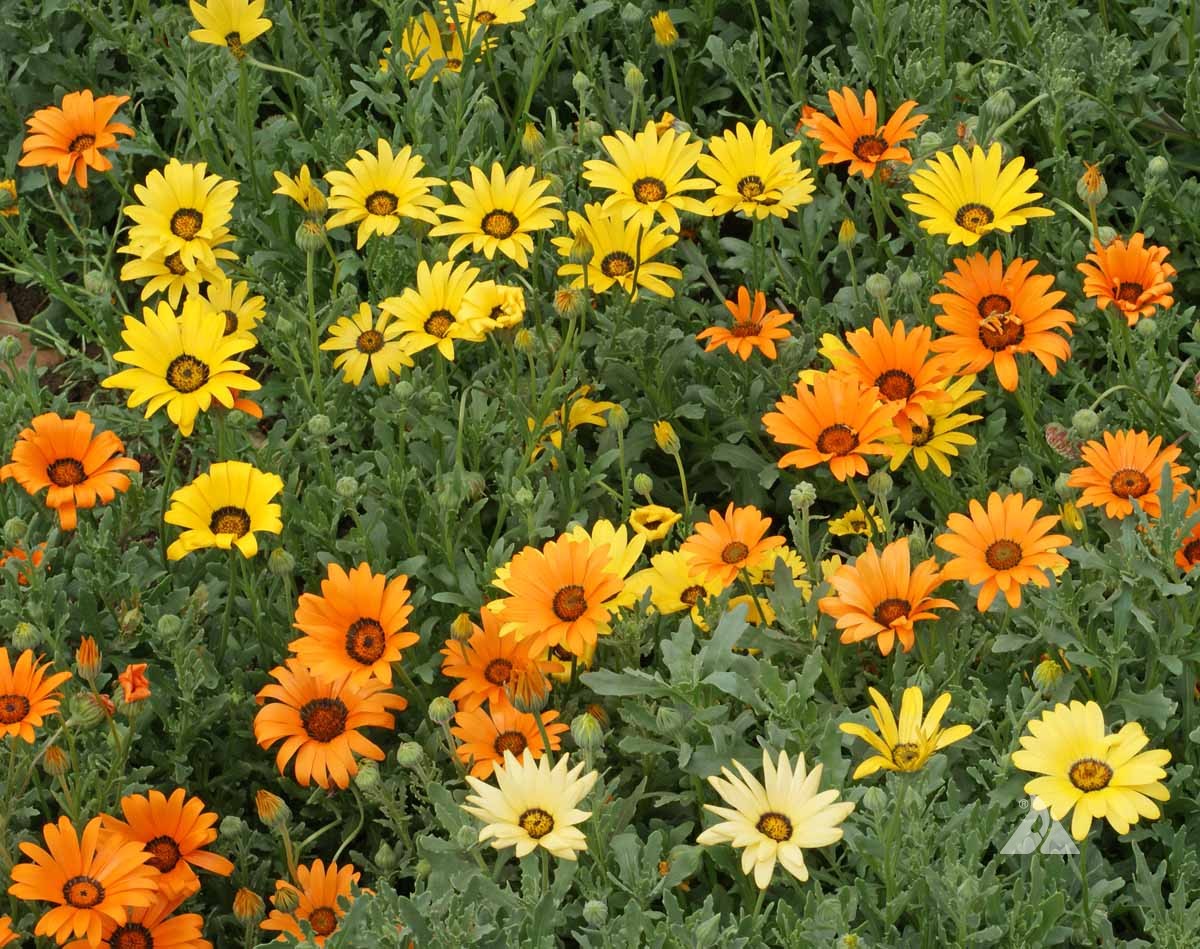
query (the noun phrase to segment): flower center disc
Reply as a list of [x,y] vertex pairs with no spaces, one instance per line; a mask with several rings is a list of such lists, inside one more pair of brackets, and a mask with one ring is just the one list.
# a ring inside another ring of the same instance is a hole
[[903,771],[915,770],[915,766],[920,759],[920,750],[917,744],[911,743],[899,743],[892,750],[892,760]]
[[915,381],[911,375],[901,370],[894,369],[886,371],[878,376],[875,381],[875,385],[887,401],[906,401],[915,391]]
[[923,427],[914,424],[911,428],[911,445],[915,447],[921,447],[929,443],[933,435],[933,427],[931,423],[931,426]]
[[853,144],[852,151],[856,157],[865,162],[876,162],[886,151],[888,146],[886,141],[879,135],[864,135],[858,137]]
[[1132,304],[1136,304],[1144,291],[1143,285],[1135,282],[1120,282],[1116,294],[1117,301]]
[[493,11],[479,11],[475,16],[476,21],[484,25],[488,25],[496,20],[496,15]]
[[321,936],[329,936],[337,927],[337,917],[335,912],[327,907],[317,907],[309,915],[309,922],[315,934]]
[[1106,787],[1112,779],[1113,770],[1107,763],[1091,758],[1084,758],[1074,763],[1069,770],[1068,775],[1071,782],[1075,787],[1086,792],[1097,791]]
[[482,217],[481,228],[488,236],[498,239],[506,239],[516,232],[519,226],[519,220],[512,212],[501,210],[492,210]]
[[227,46],[237,59],[242,59],[245,55],[241,38],[239,32],[234,31],[226,34],[224,38]]
[[980,323],[978,334],[980,341],[984,347],[994,352],[1003,351],[1022,342],[1025,336],[1025,329],[1020,319],[1014,316],[1006,314],[999,314],[988,318]]
[[364,331],[360,334],[356,343],[356,348],[362,353],[370,355],[378,352],[383,348],[384,342],[384,337],[382,333],[376,330],[373,329]]
[[348,709],[341,700],[330,698],[310,700],[300,710],[301,723],[310,738],[319,742],[328,743],[345,732],[348,715]]
[[202,228],[203,222],[203,216],[201,212],[192,208],[180,208],[173,213],[169,225],[170,230],[173,235],[186,241],[194,239]]
[[81,134],[73,139],[68,147],[69,152],[80,153],[93,147],[95,143],[95,137],[90,134]]
[[372,215],[387,216],[395,212],[399,204],[397,196],[390,191],[380,190],[369,194],[365,201],[366,210]]
[[729,564],[735,564],[745,560],[749,553],[749,549],[747,545],[739,541],[734,541],[727,544],[723,549],[721,553],[721,558],[724,563]]
[[509,680],[513,671],[513,665],[509,660],[499,658],[489,661],[483,672],[484,678],[490,683],[497,686],[504,686]]
[[854,450],[859,444],[857,435],[849,426],[839,423],[827,427],[820,432],[816,440],[817,449],[822,453],[839,456],[847,454]]
[[703,595],[705,591],[704,587],[700,585],[693,585],[685,588],[680,594],[680,598],[681,602],[688,606],[694,606],[700,599]]
[[912,607],[907,599],[889,598],[881,602],[874,610],[873,617],[881,626],[890,627],[893,622],[907,615]]
[[23,721],[31,709],[31,703],[26,696],[15,694],[0,695],[0,725],[11,725]]
[[493,747],[497,755],[503,758],[504,752],[509,751],[516,757],[520,757],[528,745],[525,737],[520,731],[507,731],[499,734],[494,741]]
[[635,180],[632,186],[633,195],[638,202],[645,204],[661,201],[667,197],[667,189],[665,183],[660,179],[653,177],[644,177]]
[[176,276],[181,276],[187,274],[188,270],[183,263],[180,255],[177,251],[166,256],[163,261],[164,265],[170,273]]
[[1150,488],[1150,481],[1144,473],[1135,469],[1121,469],[1112,475],[1110,482],[1111,489],[1116,496],[1125,499],[1132,497],[1142,497]]
[[980,299],[977,304],[977,310],[980,316],[985,319],[998,315],[1010,313],[1011,307],[1011,300],[1006,296],[999,294],[987,294]]
[[177,843],[173,838],[163,835],[154,838],[145,844],[144,849],[152,855],[146,864],[154,867],[162,872],[167,873],[174,869],[182,857],[180,849]]
[[626,276],[633,272],[635,261],[629,254],[621,251],[615,251],[606,255],[602,260],[600,267],[602,273],[607,277],[613,278]]
[[96,879],[86,876],[77,876],[69,879],[63,884],[62,890],[65,901],[71,906],[81,909],[91,909],[105,900],[105,891],[103,885]]
[[374,618],[360,618],[349,627],[346,635],[345,646],[347,654],[353,659],[363,665],[370,665],[382,658],[386,645],[386,635],[380,623]]
[[762,330],[762,324],[757,322],[747,321],[740,321],[735,323],[730,329],[730,334],[736,338],[744,338],[758,336]]
[[998,571],[1010,570],[1020,564],[1023,554],[1021,546],[1012,540],[1002,539],[994,542],[988,546],[985,552],[985,559],[988,565]]
[[423,328],[426,333],[437,338],[445,338],[450,330],[454,323],[454,318],[450,311],[442,309],[434,311],[425,321]]
[[576,620],[586,612],[588,606],[583,586],[578,585],[567,585],[558,590],[554,595],[552,602],[552,609],[555,615],[562,621],[569,622]]
[[994,214],[992,210],[984,205],[976,203],[969,203],[960,207],[955,215],[955,221],[960,227],[977,234],[981,233],[983,228],[992,223],[994,219]]
[[166,381],[176,390],[184,394],[189,394],[201,388],[207,383],[210,373],[208,365],[200,360],[185,353],[174,358],[167,367],[165,374]]
[[765,191],[764,184],[761,178],[756,175],[750,175],[742,178],[737,182],[736,189],[744,199],[753,201],[758,199]]
[[756,829],[765,836],[774,841],[782,843],[790,840],[793,834],[793,824],[785,815],[775,812],[767,812],[762,815],[756,825]]
[[250,515],[242,508],[234,506],[224,506],[213,512],[210,522],[210,529],[213,534],[232,534],[238,539],[250,531],[251,524]]
[[532,839],[537,840],[549,834],[554,828],[554,820],[551,814],[541,808],[532,808],[523,812],[518,819],[518,824]]
[[1194,565],[1200,561],[1200,538],[1187,542],[1182,551],[1182,556],[1189,564]]
[[50,464],[46,470],[47,477],[53,484],[59,487],[67,487],[79,484],[86,480],[85,469],[79,460],[72,458],[61,458]]
[[114,949],[154,949],[153,938],[149,930],[140,924],[134,923],[128,923],[115,930],[109,938],[109,945]]

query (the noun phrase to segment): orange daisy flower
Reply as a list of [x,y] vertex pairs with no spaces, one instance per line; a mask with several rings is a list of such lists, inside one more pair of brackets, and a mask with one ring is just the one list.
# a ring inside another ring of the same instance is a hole
[[[1181,546],[1175,556],[1175,563],[1185,572],[1190,571],[1200,563],[1200,521],[1182,538]],[[1191,499],[1185,515],[1187,519],[1200,515],[1200,492],[1192,491]]]
[[927,559],[912,569],[908,538],[902,538],[887,545],[880,556],[871,543],[853,564],[842,565],[829,580],[836,593],[818,601],[820,611],[835,618],[838,629],[842,630],[840,641],[847,644],[875,638],[882,655],[889,655],[898,639],[904,652],[910,651],[915,641],[914,624],[920,621],[939,618],[933,610],[943,608],[958,609],[950,600],[930,596],[945,579],[934,559]]
[[775,309],[767,310],[766,295],[761,291],[756,292],[752,303],[748,289],[743,286],[737,289],[737,303],[728,300],[723,303],[733,317],[733,323],[731,327],[717,326],[710,327],[697,334],[697,340],[709,339],[704,351],[711,352],[723,346],[746,362],[757,348],[768,360],[778,357],[775,342],[789,337],[790,333],[781,327],[792,320],[792,315]]
[[710,510],[708,523],[696,523],[693,534],[681,545],[679,553],[707,580],[729,586],[743,569],[750,569],[761,564],[771,550],[784,546],[784,537],[777,535],[766,536],[772,525],[771,519],[763,516],[757,507],[750,505],[738,507],[731,501],[724,514]]
[[827,95],[834,114],[834,119],[814,110],[801,122],[807,136],[820,141],[822,152],[818,159],[818,165],[849,162],[849,174],[860,173],[868,179],[872,176],[877,165],[884,162],[902,162],[910,165],[912,159],[910,151],[899,143],[916,137],[916,129],[928,117],[922,114],[909,115],[918,104],[914,99],[903,102],[883,126],[878,126],[878,110],[874,92],[868,89],[861,105],[855,92],[848,87],[843,87],[841,94],[831,89]]
[[412,610],[406,576],[401,575],[389,581],[383,574],[375,574],[365,562],[347,573],[339,565],[331,563],[319,595],[306,593],[299,598],[294,625],[306,635],[289,643],[289,650],[311,669],[333,679],[348,674],[351,685],[359,685],[372,677],[389,686],[392,681],[392,663],[400,661],[403,650],[419,641],[419,636],[405,629]]
[[1070,472],[1067,485],[1083,489],[1077,507],[1103,506],[1107,517],[1122,519],[1133,514],[1133,501],[1137,500],[1149,518],[1158,518],[1161,509],[1158,496],[1164,466],[1170,464],[1170,478],[1174,483],[1173,496],[1187,489],[1178,479],[1190,469],[1174,463],[1182,451],[1178,445],[1162,446],[1162,436],[1152,438],[1144,431],[1123,430],[1114,433],[1102,432],[1103,442],[1095,440],[1087,442],[1080,451],[1083,465]]
[[1165,261],[1170,251],[1165,247],[1145,244],[1145,235],[1139,231],[1131,237],[1127,245],[1119,236],[1106,246],[1094,240],[1092,252],[1076,268],[1084,275],[1083,291],[1103,311],[1112,303],[1122,313],[1131,328],[1143,316],[1152,316],[1157,307],[1167,308],[1173,305],[1172,280],[1177,270]]
[[880,400],[878,388],[863,388],[856,377],[831,372],[814,375],[811,390],[805,382],[797,383],[794,396],[785,396],[775,404],[776,411],[762,416],[764,427],[778,444],[798,446],[796,450],[786,453],[778,462],[780,469],[791,466],[806,468],[827,462],[834,477],[841,481],[851,476],[869,474],[866,456],[890,454],[882,439],[895,430],[892,421],[903,405],[899,402]]
[[351,864],[340,866],[331,861],[327,866],[319,859],[306,866],[302,865],[297,868],[296,875],[297,886],[282,880],[276,882],[276,893],[271,899],[273,905],[277,905],[280,893],[287,890],[298,902],[295,908],[287,913],[274,908],[268,917],[259,924],[261,929],[304,938],[299,925],[299,920],[307,920],[313,931],[316,944],[322,947],[330,935],[334,933],[346,911],[340,904],[354,902],[350,886],[358,882],[360,875]]
[[[528,749],[535,758],[540,758],[545,750],[534,715],[519,711],[506,702],[486,709],[460,710],[455,717],[451,732],[461,743],[455,751],[464,764],[471,765],[470,775],[482,779],[490,777],[496,765],[503,765],[505,751],[511,751],[516,757]],[[560,735],[568,730],[568,725],[557,721],[558,711],[548,710],[540,714],[552,752],[561,748]]]
[[15,941],[19,938],[18,934],[12,929],[12,921],[11,917],[5,915],[0,917],[0,949]]
[[1003,388],[1013,392],[1018,382],[1017,354],[1033,354],[1051,376],[1057,373],[1058,361],[1070,358],[1070,343],[1055,331],[1071,334],[1075,316],[1057,305],[1066,294],[1052,289],[1052,275],[1031,275],[1038,261],[1018,258],[1004,268],[999,250],[989,258],[982,254],[954,260],[955,271],[945,273],[941,282],[951,292],[932,295],[931,302],[944,310],[934,318],[938,326],[952,335],[933,340],[933,350],[953,354],[966,362],[959,370],[972,374],[992,365]]
[[146,673],[149,664],[143,663],[128,664],[117,678],[123,692],[123,699],[126,704],[130,704],[146,700],[151,696],[150,682]]
[[1018,607],[1021,602],[1021,586],[1030,583],[1045,588],[1052,584],[1048,572],[1067,568],[1068,560],[1057,553],[1057,549],[1071,544],[1070,537],[1048,533],[1061,521],[1058,515],[1038,516],[1043,503],[1035,498],[1028,501],[1019,493],[1003,497],[994,492],[988,497],[986,510],[976,499],[969,502],[969,516],[959,513],[950,513],[947,524],[949,532],[936,538],[935,544],[955,556],[943,568],[943,577],[952,580],[963,580],[972,585],[981,585],[977,599],[977,609],[982,612],[988,609],[998,593],[1003,593],[1010,607]]
[[65,186],[73,172],[79,188],[87,188],[87,167],[104,173],[113,167],[101,150],[118,148],[117,134],[134,136],[133,130],[126,125],[109,121],[119,107],[129,100],[129,96],[105,96],[95,99],[91,90],[86,90],[65,94],[60,106],[43,108],[26,121],[29,131],[22,145],[23,155],[18,164],[23,167],[44,166],[57,166],[59,182]]
[[304,788],[312,781],[327,791],[332,783],[342,789],[348,787],[350,778],[358,773],[357,755],[377,761],[383,760],[385,753],[358,730],[370,726],[393,729],[396,722],[389,710],[402,710],[408,706],[404,697],[385,691],[388,686],[376,679],[368,679],[357,685],[349,684],[347,676],[331,679],[313,677],[299,659],[288,659],[285,666],[276,667],[270,674],[279,684],[268,684],[255,696],[264,707],[255,716],[254,729],[256,741],[264,750],[282,739],[276,760],[281,775],[294,756],[296,781]]
[[549,675],[560,668],[558,663],[530,653],[528,641],[500,634],[501,620],[495,612],[485,607],[480,612],[481,626],[471,623],[472,634],[465,643],[450,638],[441,652],[445,657],[441,669],[443,675],[462,680],[451,689],[449,696],[464,711],[470,711],[488,702],[494,708],[509,702],[513,690],[536,699],[549,693]]
[[205,811],[204,801],[197,797],[189,798],[185,789],[176,789],[168,798],[155,789],[146,795],[130,794],[120,801],[125,822],[107,815],[103,817],[105,830],[122,840],[138,842],[151,856],[146,865],[160,872],[155,881],[163,894],[169,897],[182,897],[199,889],[199,879],[193,868],[198,867],[223,876],[229,876],[235,867],[228,859],[203,849],[217,839],[217,814]]
[[882,402],[895,404],[899,407],[892,421],[904,436],[911,435],[913,427],[926,428],[930,425],[927,409],[950,400],[944,386],[961,360],[947,355],[930,357],[931,329],[921,325],[909,332],[902,321],[897,321],[891,330],[877,317],[871,329],[860,328],[846,334],[844,347],[823,349],[837,371],[853,375],[864,389],[876,388]]
[[[191,949],[212,949],[212,943],[202,937],[203,917],[193,913],[171,916],[183,899],[161,895],[152,906],[129,909],[128,921],[120,925],[111,920],[105,920],[99,949]],[[93,949],[87,940],[76,940],[67,944],[63,949]]]
[[42,828],[46,849],[31,843],[20,843],[20,849],[31,861],[12,868],[9,894],[19,899],[45,901],[56,905],[41,916],[35,929],[35,935],[53,936],[61,945],[71,936],[86,937],[91,947],[99,945],[106,920],[122,926],[128,919],[127,909],[152,906],[156,898],[155,872],[145,865],[150,856],[139,843],[102,839],[102,820],[98,817],[91,819],[80,836],[67,816],[48,824]]
[[35,736],[34,728],[41,726],[45,718],[59,710],[61,694],[56,688],[72,676],[69,672],[47,674],[52,664],[37,662],[32,650],[26,650],[19,655],[14,666],[10,664],[8,648],[0,646],[0,736],[21,738],[28,743],[33,743]]
[[[34,548],[31,555],[19,544],[3,552],[0,556],[0,568],[4,567],[10,559],[18,561],[31,563],[35,569],[40,567],[44,559],[45,543],[43,542]],[[18,585],[24,586],[28,585],[29,581],[25,573],[18,571],[17,576]]]
[[99,501],[106,504],[113,500],[117,491],[125,492],[131,483],[123,471],[141,471],[138,461],[121,456],[125,445],[111,432],[96,433],[89,415],[80,411],[71,419],[64,419],[55,413],[44,414],[32,419],[31,428],[22,431],[13,449],[12,462],[0,468],[0,483],[13,477],[31,496],[48,487],[45,505],[57,511],[62,529],[73,530],[77,523],[76,508],[92,508]]
[[501,620],[501,635],[514,635],[528,642],[530,655],[539,655],[560,644],[572,653],[580,654],[595,646],[598,637],[610,633],[608,622],[614,605],[609,603],[621,593],[624,584],[611,569],[607,544],[593,547],[589,539],[564,538],[546,543],[541,550],[528,546],[511,560],[505,586],[510,596],[490,603],[484,608],[496,610]]

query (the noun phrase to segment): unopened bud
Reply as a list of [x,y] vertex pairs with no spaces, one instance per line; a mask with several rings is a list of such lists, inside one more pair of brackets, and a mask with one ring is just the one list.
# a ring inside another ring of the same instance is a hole
[[867,277],[863,285],[868,294],[880,303],[887,300],[891,292],[891,283],[887,276],[878,272]]
[[309,433],[314,436],[320,438],[324,438],[330,434],[332,430],[332,423],[328,416],[324,414],[317,414],[310,417],[307,422],[307,428]]
[[1071,429],[1072,434],[1078,438],[1085,439],[1091,438],[1099,429],[1099,416],[1092,410],[1085,407],[1076,411],[1072,416]]
[[862,802],[865,809],[877,813],[882,813],[891,806],[891,802],[887,794],[883,789],[876,786],[872,786],[866,790],[863,796]]
[[156,625],[157,633],[164,639],[171,640],[178,636],[182,628],[183,624],[181,618],[174,614],[164,614],[159,619]]
[[62,747],[53,743],[44,750],[41,763],[43,769],[49,776],[60,777],[66,774],[70,767],[69,757]]
[[535,160],[544,153],[546,145],[545,137],[533,122],[526,122],[521,140],[521,150],[528,157]]
[[285,885],[277,889],[272,901],[275,908],[281,912],[287,914],[291,913],[300,905],[300,894],[295,888],[289,885]]
[[1037,666],[1032,675],[1033,685],[1047,692],[1063,678],[1064,670],[1055,660],[1046,657]]
[[586,145],[593,144],[600,138],[603,133],[603,127],[598,121],[591,119],[584,119],[579,123],[579,127],[578,135],[580,144]]
[[597,899],[591,899],[585,902],[582,913],[585,921],[591,926],[595,928],[604,927],[608,920],[608,909],[607,905],[604,901]]
[[528,328],[522,327],[516,331],[513,337],[513,344],[516,349],[523,353],[528,353],[532,351],[534,344],[534,336]]
[[900,291],[905,293],[914,295],[920,293],[924,285],[924,281],[921,275],[913,270],[907,269],[898,277],[897,286]]
[[656,45],[663,48],[670,48],[678,42],[679,35],[668,10],[660,10],[652,16],[650,20]]
[[626,67],[624,75],[624,85],[627,91],[634,97],[640,97],[644,88],[646,83],[645,76],[635,64],[629,63]]
[[221,821],[219,825],[219,833],[221,837],[236,840],[245,835],[249,828],[245,821],[240,817],[236,815],[227,815]]
[[577,96],[581,98],[591,89],[591,80],[584,72],[576,72],[572,80],[572,86]]
[[999,124],[1011,116],[1015,110],[1016,104],[1013,96],[1007,88],[1001,88],[990,95],[983,105],[982,110],[993,124]]
[[431,720],[438,725],[444,725],[450,722],[456,713],[456,707],[454,701],[445,696],[438,696],[429,703],[428,714]]
[[817,498],[816,488],[810,482],[801,481],[790,491],[789,498],[790,504],[797,513],[807,512],[815,502]]
[[660,706],[656,713],[656,724],[660,732],[665,735],[674,735],[683,725],[683,717],[677,709],[671,706]]
[[359,482],[352,476],[347,475],[338,478],[335,484],[335,492],[342,498],[346,500],[351,500],[356,498],[359,493]]
[[26,621],[21,621],[16,624],[11,635],[11,645],[19,650],[32,649],[42,643],[42,633],[38,627]]
[[1080,456],[1080,447],[1076,440],[1072,438],[1066,427],[1056,422],[1049,422],[1044,429],[1044,436],[1047,443],[1055,452],[1065,459],[1070,460],[1078,460]]
[[324,246],[325,240],[325,227],[321,221],[307,216],[298,227],[295,233],[295,243],[305,254],[314,254]]
[[569,254],[569,260],[573,263],[585,264],[591,261],[594,255],[594,249],[588,237],[581,231],[573,234],[573,241],[570,247]]
[[1074,488],[1069,484],[1070,476],[1070,472],[1061,472],[1056,478],[1054,484],[1054,488],[1059,497],[1065,500],[1073,496],[1074,492]]
[[610,427],[617,431],[624,432],[627,428],[630,420],[627,410],[619,403],[610,408],[607,414],[607,420]]
[[86,681],[90,682],[95,679],[100,670],[102,659],[101,652],[95,639],[90,636],[85,636],[77,648],[75,656],[76,660],[76,670],[79,676]]
[[358,772],[354,777],[355,784],[360,790],[368,791],[376,787],[380,781],[379,769],[377,763],[368,759],[361,762]]
[[570,725],[572,737],[577,747],[584,751],[595,751],[600,748],[603,742],[603,729],[594,716],[584,712],[574,718]]
[[403,767],[410,768],[414,768],[424,760],[425,754],[423,747],[417,742],[413,741],[409,741],[401,744],[396,752],[396,757],[397,763]]
[[585,310],[587,305],[587,298],[582,290],[571,287],[565,287],[556,291],[554,297],[554,308],[562,316],[567,318],[580,316]]
[[287,821],[290,815],[288,807],[282,798],[265,789],[261,789],[256,792],[255,805],[257,813],[261,821],[269,826],[275,826]]
[[1108,187],[1098,165],[1085,162],[1085,171],[1078,180],[1076,189],[1078,197],[1090,207],[1094,208],[1104,200],[1108,193]]
[[1154,319],[1147,317],[1139,320],[1135,327],[1135,331],[1142,337],[1148,339],[1152,339],[1157,333],[1157,324]]
[[680,440],[672,424],[666,420],[661,420],[653,424],[653,433],[655,441],[660,450],[669,455],[674,456],[679,454],[681,450]]
[[857,235],[857,231],[854,221],[849,218],[844,218],[839,227],[837,239],[840,246],[843,250],[848,250],[853,244]]
[[884,470],[878,470],[867,478],[867,488],[875,497],[885,497],[890,494],[894,486],[894,482],[890,475]]
[[1015,490],[1021,492],[1027,491],[1034,484],[1034,476],[1032,471],[1027,467],[1023,465],[1019,465],[1012,469],[1009,476],[1009,484]]
[[295,568],[295,558],[286,550],[282,548],[273,549],[267,560],[268,571],[274,576],[283,577],[291,576]]
[[650,500],[653,492],[653,479],[647,474],[642,472],[635,475],[633,481],[634,490],[639,494],[643,496],[646,500]]
[[470,615],[466,612],[460,612],[452,622],[450,626],[450,632],[452,637],[459,642],[464,642],[470,639],[474,632],[474,625]]
[[381,870],[386,871],[393,869],[397,864],[397,858],[394,849],[385,842],[381,842],[375,853],[374,860],[375,865]]
[[3,536],[5,544],[9,546],[14,546],[24,539],[28,530],[28,525],[22,518],[13,516],[4,523],[3,530]]
[[[265,914],[265,905],[263,900],[258,894],[251,890],[243,887],[236,892],[233,902],[233,911],[235,916],[240,922],[250,925],[258,923]],[[278,893],[275,902],[275,907],[280,908]]]
[[1168,160],[1162,156],[1155,156],[1147,163],[1147,170],[1148,176],[1152,179],[1156,179],[1166,175],[1170,167]]

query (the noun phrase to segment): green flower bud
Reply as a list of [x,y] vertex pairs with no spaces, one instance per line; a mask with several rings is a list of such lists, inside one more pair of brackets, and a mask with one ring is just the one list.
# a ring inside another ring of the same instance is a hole
[[1064,670],[1054,659],[1046,658],[1041,661],[1034,670],[1032,677],[1033,684],[1038,688],[1044,691],[1049,691],[1063,678]]
[[1135,331],[1142,337],[1146,339],[1152,339],[1157,333],[1157,323],[1153,318],[1143,317],[1135,326]]
[[414,768],[421,764],[425,757],[424,749],[420,743],[413,741],[401,743],[396,752],[396,759],[398,764],[407,768]]
[[922,153],[934,152],[941,148],[942,140],[940,134],[933,132],[926,132],[921,135],[918,141],[918,151]]
[[97,296],[107,296],[111,294],[112,290],[112,282],[108,276],[101,271],[89,271],[84,274],[83,284],[85,289],[90,293]]
[[575,716],[570,725],[572,737],[579,748],[584,751],[597,751],[603,743],[603,728],[594,716],[585,712]]
[[374,863],[380,870],[387,871],[392,869],[397,865],[398,861],[394,849],[385,842],[381,842],[374,856]]
[[801,481],[790,491],[789,500],[794,510],[798,513],[807,512],[817,499],[816,487],[806,481]]
[[1098,228],[1097,237],[1102,246],[1106,246],[1112,242],[1117,236],[1117,232],[1112,227],[1106,226],[1102,226]]
[[647,500],[650,500],[653,492],[653,480],[647,473],[638,473],[633,480],[633,486],[635,491]]
[[283,913],[291,913],[299,906],[300,898],[299,891],[291,887],[284,887],[277,889],[273,897],[273,907]]
[[415,393],[415,388],[412,382],[407,379],[401,379],[395,383],[392,388],[392,392],[395,397],[402,402],[406,402],[412,399]]
[[420,879],[428,876],[432,869],[431,864],[427,859],[423,858],[417,861],[415,868],[415,875]]
[[900,291],[912,295],[920,293],[924,285],[924,281],[921,275],[913,270],[909,269],[904,271],[898,278],[897,285]]
[[1168,160],[1162,156],[1155,156],[1148,161],[1147,170],[1148,176],[1152,179],[1160,178],[1168,173],[1170,166]]
[[677,733],[684,723],[683,715],[675,708],[671,706],[660,706],[656,713],[656,725],[661,733],[671,735]]
[[1054,484],[1055,491],[1061,498],[1066,499],[1070,498],[1074,494],[1074,489],[1068,483],[1070,472],[1062,472],[1057,477]]
[[378,786],[380,779],[378,764],[368,759],[361,762],[358,773],[354,777],[355,784],[360,790],[368,791]]
[[583,916],[586,922],[591,926],[595,928],[603,927],[606,923],[608,919],[608,909],[607,905],[604,901],[596,899],[591,899],[586,902],[583,908]]
[[1009,482],[1010,486],[1016,491],[1025,492],[1034,484],[1034,476],[1031,470],[1027,466],[1019,465],[1010,471]]
[[284,577],[292,575],[295,568],[295,557],[283,548],[275,548],[270,554],[267,561],[268,570],[275,576]]
[[543,134],[533,122],[526,122],[521,141],[521,151],[529,158],[535,160],[541,157],[545,150],[546,140]]
[[106,719],[108,713],[103,705],[89,692],[74,694],[69,701],[69,722],[87,728],[94,727]]
[[645,18],[645,14],[642,8],[638,5],[631,2],[626,4],[622,9],[621,14],[621,18],[624,24],[629,27],[637,27],[641,26]]
[[579,124],[579,142],[583,145],[587,145],[594,144],[601,136],[604,130],[602,125],[598,122],[592,119],[584,119]]
[[322,249],[325,242],[325,228],[322,221],[307,216],[297,228],[294,238],[296,244],[305,254],[313,254]]
[[15,337],[6,335],[0,338],[0,359],[5,361],[13,359],[21,354],[21,344]]
[[640,97],[644,89],[646,82],[645,76],[635,64],[630,63],[626,65],[624,76],[624,85],[627,91],[634,97]]
[[246,833],[248,826],[241,818],[235,815],[228,815],[221,820],[219,827],[220,836],[234,840],[238,839]]
[[486,478],[481,473],[474,471],[468,471],[463,474],[463,487],[466,497],[472,502],[477,501],[484,496],[487,486]]
[[863,796],[862,803],[866,809],[876,813],[881,813],[887,810],[891,806],[891,802],[887,793],[877,786],[872,786],[866,790]]
[[607,419],[610,427],[618,431],[624,432],[627,428],[629,423],[629,416],[627,410],[619,403],[607,412]]
[[1015,101],[1010,91],[1006,88],[1002,88],[993,93],[984,103],[982,110],[995,126],[1001,123],[1012,115],[1016,106]]
[[183,623],[180,617],[174,614],[164,614],[159,618],[156,629],[159,635],[165,639],[173,639],[178,636],[183,626]]
[[867,478],[867,488],[875,497],[885,497],[890,494],[894,486],[893,480],[886,470],[878,470]]
[[863,285],[868,294],[881,303],[889,298],[891,291],[891,283],[886,275],[879,273],[875,273],[867,277]]
[[316,414],[309,418],[307,424],[307,429],[310,434],[319,438],[323,438],[329,435],[332,430],[332,423],[328,416],[324,414]]
[[444,725],[451,721],[456,712],[455,702],[445,696],[438,696],[429,703],[428,714],[433,722],[439,725]]
[[10,640],[13,647],[19,650],[33,649],[42,642],[42,633],[34,624],[24,621],[16,623]]
[[354,499],[358,496],[360,487],[357,479],[348,475],[338,478],[335,484],[335,492],[342,498],[346,500],[350,500]]
[[1080,439],[1089,439],[1099,430],[1099,416],[1092,409],[1084,408],[1076,411],[1072,417],[1071,430],[1073,435]]
[[577,71],[572,80],[572,86],[577,96],[583,98],[591,87],[591,79],[584,73]]
[[22,518],[14,516],[8,519],[3,526],[3,536],[5,544],[11,546],[16,545],[25,538],[28,530],[28,525]]

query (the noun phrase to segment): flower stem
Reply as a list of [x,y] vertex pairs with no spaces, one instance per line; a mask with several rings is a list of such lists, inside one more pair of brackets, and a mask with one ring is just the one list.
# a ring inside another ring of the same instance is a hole
[[1089,945],[1095,945],[1096,941],[1090,902],[1090,891],[1087,861],[1090,841],[1086,836],[1081,846],[1080,872],[1082,891],[1082,912]]

